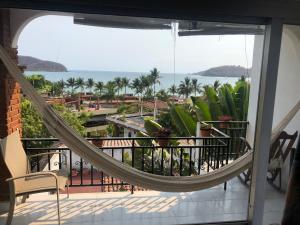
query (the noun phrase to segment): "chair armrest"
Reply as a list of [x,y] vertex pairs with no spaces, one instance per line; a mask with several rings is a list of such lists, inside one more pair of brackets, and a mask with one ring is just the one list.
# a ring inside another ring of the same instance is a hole
[[35,173],[30,173],[22,176],[14,177],[6,179],[7,182],[9,182],[19,179],[31,177],[40,176],[51,176],[55,178],[55,179],[57,183],[58,178],[56,174],[52,172],[37,172]]

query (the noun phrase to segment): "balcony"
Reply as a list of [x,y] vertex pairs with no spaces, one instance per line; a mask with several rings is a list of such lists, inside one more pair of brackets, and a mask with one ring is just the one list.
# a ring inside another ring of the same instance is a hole
[[[96,145],[99,149],[112,157],[137,169],[150,173],[162,175],[177,176],[193,176],[207,173],[219,168],[229,163],[244,153],[242,148],[240,148],[240,139],[237,137],[244,137],[247,126],[247,122],[229,122],[223,127],[217,122],[210,121],[209,123],[213,124],[220,129],[213,127],[209,136],[205,137],[171,137],[165,138],[149,137],[129,137],[125,138],[121,137],[105,138],[87,138],[87,140]],[[116,178],[111,177],[94,167],[71,151],[68,147],[62,144],[56,138],[24,138],[23,141],[24,148],[28,156],[40,153],[55,151],[64,152],[66,159],[61,155],[57,155],[42,157],[38,156],[31,159],[31,171],[40,171],[60,169],[66,164],[69,165],[67,169],[70,175],[69,183],[71,188],[71,192],[75,192],[122,191],[129,190],[133,193],[134,190],[144,190],[140,187],[134,187]],[[226,183],[224,187],[226,190]]]
[[[244,221],[247,215],[248,195],[249,188],[236,178],[224,184],[205,190],[188,193],[169,193],[147,190],[141,187],[135,187],[116,178],[111,177],[94,167],[71,151],[68,147],[63,145],[55,138],[23,138],[23,144],[28,156],[39,153],[59,151],[65,153],[66,158],[61,155],[56,155],[32,158],[30,166],[33,171],[43,171],[59,169],[68,164],[70,190],[71,194],[69,200],[63,192],[61,198],[61,218],[63,224],[139,224],[142,219],[144,224],[189,224],[224,221]],[[214,125],[209,137],[183,137],[169,138],[162,145],[157,144],[161,138],[143,138],[139,137],[121,138],[86,138],[99,147],[99,151],[103,151],[113,157],[138,169],[155,174],[177,176],[191,176],[208,173],[229,163],[243,153],[239,137],[245,136],[248,123],[243,121],[239,122],[230,122],[223,124],[217,121],[205,121]],[[31,195],[26,203],[17,207],[14,218],[14,224],[56,224],[56,200],[55,195],[41,194]],[[265,224],[277,221],[282,213],[284,195],[268,186],[265,215]],[[0,221],[4,223],[6,214],[0,216]],[[5,211],[6,205],[1,205],[0,210]]]

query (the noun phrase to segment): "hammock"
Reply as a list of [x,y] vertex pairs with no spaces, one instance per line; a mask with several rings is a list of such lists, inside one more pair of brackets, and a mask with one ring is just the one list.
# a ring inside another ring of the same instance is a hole
[[[0,58],[13,78],[21,85],[22,91],[33,103],[44,121],[45,125],[51,134],[58,138],[63,143],[79,156],[88,161],[95,167],[100,169],[105,173],[118,178],[133,185],[135,185],[153,190],[169,192],[187,192],[199,190],[212,187],[221,184],[238,175],[243,171],[250,167],[253,155],[252,151],[249,151],[231,163],[209,173],[203,175],[188,177],[164,176],[147,173],[131,167],[113,158],[101,151],[95,146],[87,141],[65,123],[61,117],[53,110],[35,90],[33,87],[25,78],[15,62],[9,57],[4,48],[0,44]],[[276,137],[294,116],[300,108],[300,100],[297,104],[279,125],[272,135],[272,140]]]

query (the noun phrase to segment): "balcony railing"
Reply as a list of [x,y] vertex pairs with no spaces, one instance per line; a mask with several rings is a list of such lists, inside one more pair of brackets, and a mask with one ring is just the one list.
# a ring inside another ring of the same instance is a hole
[[240,137],[246,137],[247,128],[249,123],[248,121],[205,121],[205,123],[212,124],[215,128],[231,137],[229,145],[230,149],[230,156],[228,156],[232,159],[235,159],[239,157],[243,154],[244,154],[244,150],[241,145],[242,141],[241,143]]
[[[190,176],[203,174],[219,168],[227,164],[236,157],[236,151],[232,149],[232,144],[235,143],[231,137],[225,133],[213,127],[213,131],[209,137],[171,137],[165,138],[149,137],[145,138],[141,137],[98,138],[87,138],[87,140],[98,146],[99,150],[135,168],[149,173],[174,176]],[[60,143],[58,139],[54,138],[23,138],[23,144],[27,155],[31,155],[46,152],[61,152],[65,153],[67,159],[67,163],[61,155],[51,155],[44,157],[33,157],[30,163],[31,170],[36,171],[59,169],[68,163],[68,168],[70,176],[69,181],[71,187],[90,186],[112,186],[114,190],[121,190],[128,189],[130,185],[118,179],[109,176],[93,166],[74,153],[66,146]],[[133,185],[131,189],[133,192]]]

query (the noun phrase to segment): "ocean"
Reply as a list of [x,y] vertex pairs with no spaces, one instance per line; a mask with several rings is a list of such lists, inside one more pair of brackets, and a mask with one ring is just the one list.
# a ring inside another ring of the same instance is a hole
[[[105,83],[112,80],[116,77],[126,77],[131,80],[141,75],[145,75],[150,72],[131,72],[109,71],[95,71],[73,70],[75,71],[61,72],[54,72],[32,71],[26,71],[25,73],[26,75],[39,74],[44,75],[47,80],[54,81],[58,81],[62,79],[65,81],[71,77],[78,78],[76,77],[81,77],[85,79],[92,78],[96,81],[101,81]],[[219,80],[221,84],[228,83],[233,84],[240,78],[232,77],[212,77],[196,75],[176,73],[175,76],[175,85],[178,86],[182,80],[183,81],[185,77],[189,77],[192,79],[198,79],[198,83],[202,85],[208,85],[212,84],[217,80]],[[156,90],[164,89],[168,89],[172,85],[174,84],[174,73],[160,73],[161,78],[159,79],[161,83],[156,85]],[[128,87],[127,92],[131,94],[131,91]]]

